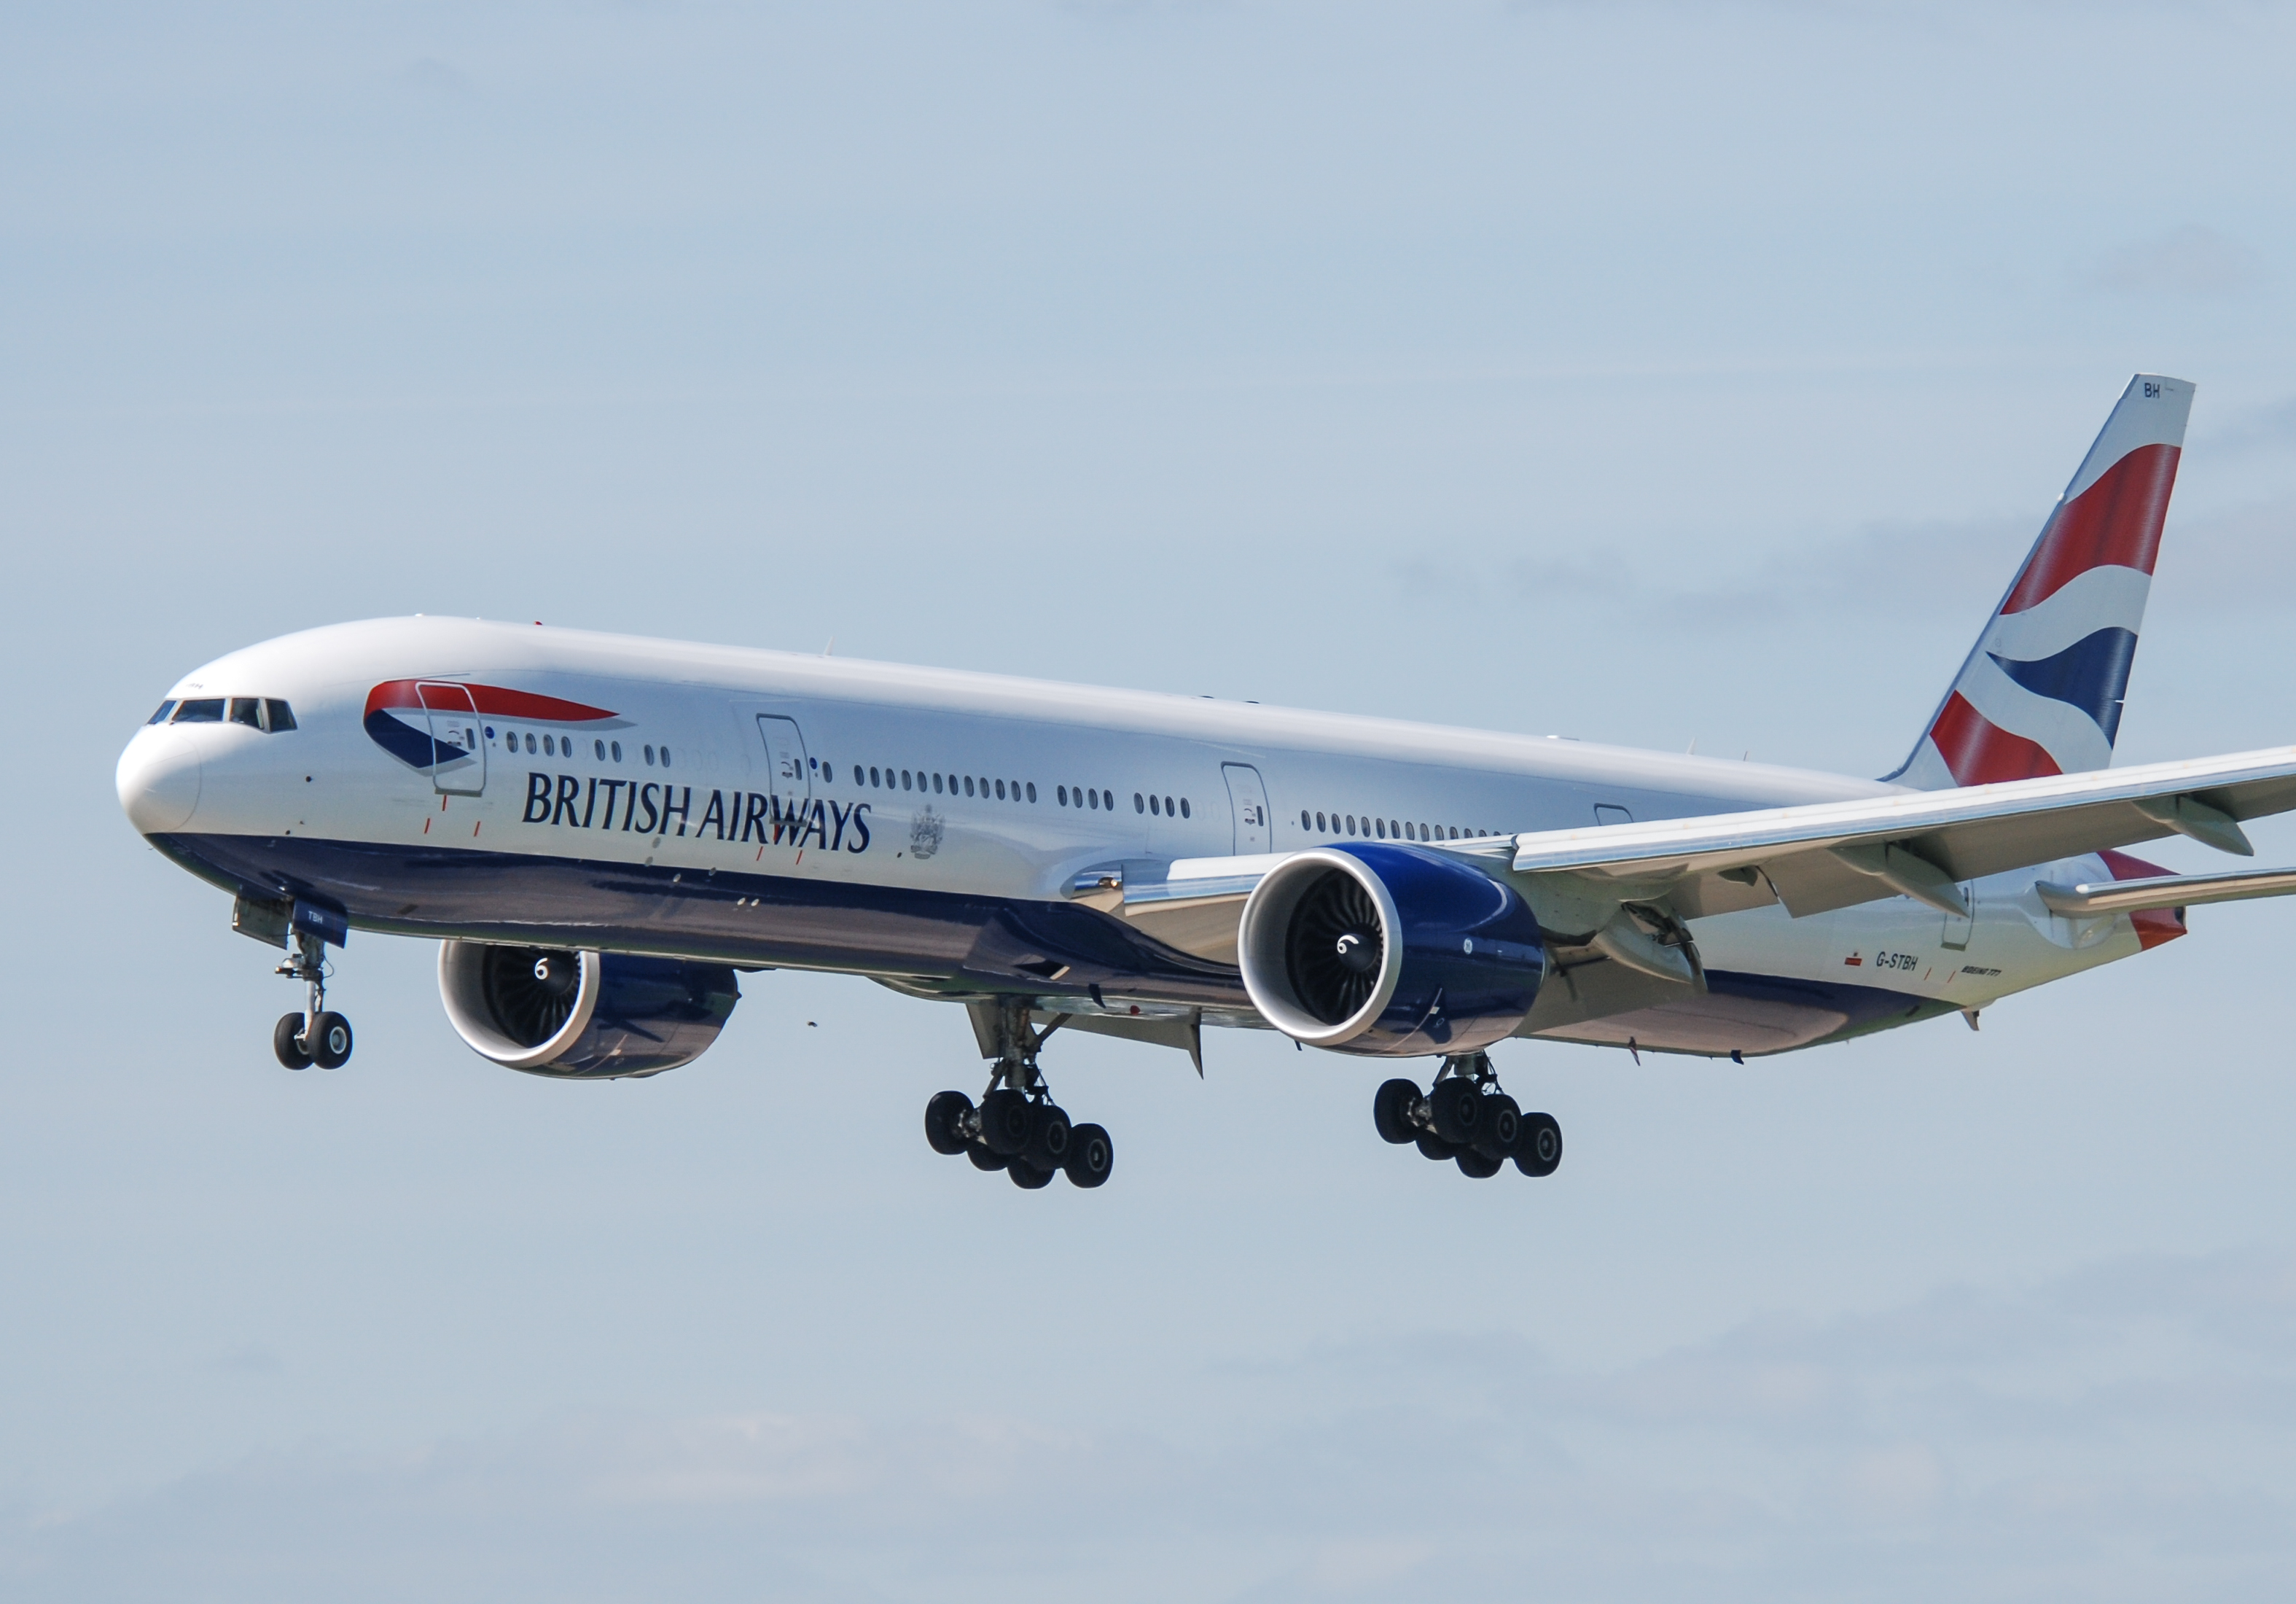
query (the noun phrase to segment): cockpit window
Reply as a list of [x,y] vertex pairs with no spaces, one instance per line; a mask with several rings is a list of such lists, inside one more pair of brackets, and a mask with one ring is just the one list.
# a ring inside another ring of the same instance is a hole
[[224,717],[225,703],[223,698],[185,699],[179,704],[173,722],[221,722]]
[[261,728],[260,704],[258,698],[236,697],[230,700],[228,720],[258,729]]
[[282,699],[266,699],[266,728],[273,733],[297,729],[296,721],[289,703]]
[[176,700],[171,699],[162,703],[153,715],[147,720],[147,724],[157,725],[166,723],[176,705]]

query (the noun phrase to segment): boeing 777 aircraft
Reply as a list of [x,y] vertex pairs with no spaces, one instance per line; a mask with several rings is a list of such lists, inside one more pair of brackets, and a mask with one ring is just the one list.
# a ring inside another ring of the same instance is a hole
[[119,759],[117,789],[134,827],[177,865],[233,894],[233,928],[280,950],[308,1004],[277,1022],[273,1048],[289,1068],[346,1063],[352,1028],[325,1004],[329,956],[354,930],[438,940],[440,992],[452,1026],[478,1054],[508,1068],[577,1080],[649,1075],[692,1061],[715,1041],[738,1000],[737,974],[792,967],[864,975],[908,996],[964,1005],[990,1073],[981,1101],[946,1090],[925,1111],[931,1146],[1029,1188],[1107,1180],[1113,1143],[1054,1102],[1039,1055],[1062,1027],[1201,1053],[1204,1025],[1271,1028],[1317,1049],[1437,1063],[1429,1084],[1390,1079],[1374,1098],[1379,1133],[1476,1177],[1557,1169],[1560,1127],[1499,1091],[1488,1050],[1518,1036],[1744,1059],[1985,1008],[1999,999],[2182,936],[2188,905],[2296,891],[2296,869],[2173,876],[2119,850],[2177,833],[2246,856],[2242,821],[2296,808],[2296,746],[2115,770],[2108,767],[2194,391],[2186,382],[2140,374],[2128,386],[1904,764],[1881,780],[1332,713],[433,616],[349,623],[289,636],[220,656],[176,684]]

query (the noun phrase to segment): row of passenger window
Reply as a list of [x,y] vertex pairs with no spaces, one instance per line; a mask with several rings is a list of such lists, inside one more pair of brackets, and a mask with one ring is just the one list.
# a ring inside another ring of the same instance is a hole
[[1493,833],[1472,827],[1433,826],[1420,822],[1336,814],[1328,815],[1302,810],[1302,828],[1325,834],[1416,841],[1472,839],[1488,835]]
[[[851,783],[873,787],[1035,803],[1040,799],[1036,783],[985,777],[913,771],[853,764],[848,769]],[[1117,804],[1113,791],[1062,785],[1055,786],[1055,799],[1059,806],[1113,811]],[[1136,794],[1136,810],[1171,811],[1174,805],[1171,798],[1146,798]],[[809,761],[828,783],[835,783],[837,765],[816,758]],[[1188,817],[1185,799],[1178,802],[1179,817]]]
[[286,700],[248,697],[176,699],[162,703],[147,724],[234,722],[269,733],[294,730],[298,725]]
[[1180,798],[1177,805],[1170,795],[1159,796],[1152,794],[1144,796],[1136,792],[1134,800],[1136,813],[1144,811],[1152,815],[1175,816],[1185,818],[1193,817],[1189,799]]
[[[526,731],[522,736],[525,753],[574,757],[578,747],[573,736]],[[620,742],[593,738],[594,760],[619,763],[625,760]],[[670,767],[670,748],[646,744],[642,748],[644,762],[648,766]],[[505,728],[502,736],[506,752],[514,753],[521,751],[521,732]],[[496,732],[493,727],[487,727],[488,739],[494,738]]]
[[[921,792],[1033,802],[1038,800],[1034,783],[981,777],[904,770],[853,764],[849,766],[850,783],[875,788]],[[814,759],[811,763],[827,783],[835,783],[836,769],[834,763]]]

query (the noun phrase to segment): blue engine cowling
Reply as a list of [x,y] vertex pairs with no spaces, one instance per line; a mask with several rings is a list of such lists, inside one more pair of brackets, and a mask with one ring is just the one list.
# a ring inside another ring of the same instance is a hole
[[635,955],[447,941],[441,945],[439,986],[450,1023],[467,1045],[492,1062],[528,1073],[565,1078],[604,1079],[648,1075],[689,1063],[714,1042],[740,997],[735,973],[726,966]]
[[1303,1043],[1366,1055],[1406,1056],[1473,1052],[1511,1034],[1527,1017],[1546,969],[1537,917],[1513,889],[1455,858],[1400,844],[1351,843],[1302,851],[1287,858],[1264,877],[1246,902],[1239,932],[1239,957],[1247,992],[1268,1023]]

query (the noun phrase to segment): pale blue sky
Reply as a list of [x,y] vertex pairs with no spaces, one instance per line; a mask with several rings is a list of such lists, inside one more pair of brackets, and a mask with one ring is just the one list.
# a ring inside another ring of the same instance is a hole
[[23,1600],[997,1599],[1057,1588],[1111,1599],[2252,1598],[2296,1585],[2296,1094],[2285,1045],[2289,907],[2199,909],[2188,941],[1988,1013],[1742,1069],[1519,1044],[1501,1069],[1569,1138],[1556,1179],[1477,1184],[1379,1144],[1367,1109],[1381,1065],[1222,1035],[1200,1084],[1177,1055],[1086,1039],[1052,1055],[1062,1100],[1116,1132],[1113,1183],[1028,1195],[931,1156],[917,1129],[927,1094],[980,1078],[963,1016],[838,978],[761,975],[709,1057],[649,1083],[561,1087],[489,1067],[452,1038],[424,945],[355,937],[334,992],[361,1032],[352,1068],[291,1077],[268,1058],[268,1022],[293,1000],[212,892],[143,848],[111,798],[112,760],[173,678],[234,645],[346,616],[449,611],[1202,692],[1881,772],[1895,765],[2129,374],[2169,371],[2200,387],[2120,748],[2136,761],[2290,740],[2296,511],[2296,21],[2271,5],[535,5],[12,7],[0,25],[0,648],[30,717],[0,817],[15,857],[0,983],[19,1046],[0,1079],[0,1591]]

